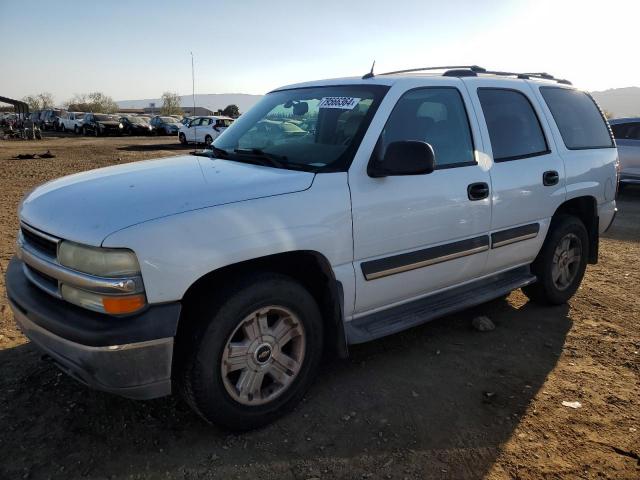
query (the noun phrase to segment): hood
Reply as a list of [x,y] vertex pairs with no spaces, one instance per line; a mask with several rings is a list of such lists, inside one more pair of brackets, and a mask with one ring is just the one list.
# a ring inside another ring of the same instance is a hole
[[119,121],[108,120],[106,121],[97,121],[97,123],[101,124],[101,125],[113,127],[117,127],[120,123]]
[[98,247],[109,234],[132,225],[157,218],[203,208],[305,190],[312,185],[314,173],[280,169],[189,155],[158,160],[144,161],[99,169],[72,175],[55,180],[38,187],[26,196],[20,207],[20,218],[28,224],[54,236]]

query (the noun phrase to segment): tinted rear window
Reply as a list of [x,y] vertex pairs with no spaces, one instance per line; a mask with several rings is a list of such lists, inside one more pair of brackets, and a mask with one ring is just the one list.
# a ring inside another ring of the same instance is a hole
[[623,140],[631,139],[636,140],[640,139],[640,122],[635,122],[631,123],[624,123],[614,124],[610,126],[616,139]]
[[514,90],[491,88],[479,88],[478,94],[489,133],[493,154],[495,161],[502,161],[526,158],[548,153],[548,147],[537,116],[528,98],[522,93]]
[[614,146],[608,127],[599,109],[591,97],[583,92],[564,88],[552,87],[541,87],[540,91],[551,112],[563,139],[565,146],[569,149],[609,148]]

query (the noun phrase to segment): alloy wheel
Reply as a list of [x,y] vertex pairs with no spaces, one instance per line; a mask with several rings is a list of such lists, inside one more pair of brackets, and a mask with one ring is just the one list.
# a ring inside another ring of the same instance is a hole
[[558,290],[565,290],[573,283],[579,271],[582,258],[582,248],[580,240],[574,233],[569,233],[560,240],[555,249],[553,257],[551,273],[554,284]]
[[243,405],[251,406],[262,405],[275,399],[289,388],[299,373],[305,356],[305,331],[300,318],[285,306],[268,306],[255,311],[243,319],[229,337],[223,351],[221,363],[221,372],[225,390],[234,400]]

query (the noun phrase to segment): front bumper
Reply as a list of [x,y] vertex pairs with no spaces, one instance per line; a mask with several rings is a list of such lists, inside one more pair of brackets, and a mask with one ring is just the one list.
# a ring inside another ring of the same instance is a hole
[[171,372],[174,338],[181,309],[179,303],[151,306],[139,314],[125,317],[115,317],[85,310],[53,297],[32,285],[24,273],[22,262],[15,258],[10,262],[6,275],[6,287],[10,305],[18,325],[28,338],[54,360],[61,369],[77,380],[96,389],[135,399],[149,399],[171,394]]

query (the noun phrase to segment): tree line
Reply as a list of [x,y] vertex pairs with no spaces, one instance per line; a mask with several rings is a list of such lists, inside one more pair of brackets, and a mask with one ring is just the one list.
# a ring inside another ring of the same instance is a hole
[[[118,112],[119,108],[116,102],[109,96],[101,92],[91,92],[84,94],[77,94],[62,104],[66,109],[70,111],[112,113]],[[180,97],[177,93],[171,92],[164,92],[161,97],[162,106],[159,111],[161,115],[183,115],[183,110],[180,105]],[[24,96],[22,101],[28,104],[30,110],[41,110],[55,107],[55,103],[53,95],[48,92],[44,92],[37,94]],[[235,118],[240,115],[239,108],[235,105],[229,105],[220,111],[220,109],[215,113]]]

